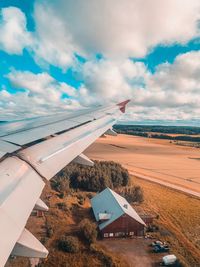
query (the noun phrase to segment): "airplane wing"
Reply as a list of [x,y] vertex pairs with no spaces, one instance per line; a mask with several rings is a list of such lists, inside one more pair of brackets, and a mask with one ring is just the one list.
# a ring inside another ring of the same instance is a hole
[[71,115],[64,113],[49,116],[17,121],[0,125],[0,266],[4,266],[10,254],[18,256],[23,256],[33,258],[44,258],[49,254],[46,249],[25,227],[27,221],[33,209],[48,210],[48,207],[39,199],[46,182],[50,179],[71,161],[92,166],[93,162],[81,153],[100,136],[105,133],[115,135],[112,127],[115,123],[121,114],[125,112],[125,106],[130,100],[108,107],[100,107],[79,112],[75,112]]

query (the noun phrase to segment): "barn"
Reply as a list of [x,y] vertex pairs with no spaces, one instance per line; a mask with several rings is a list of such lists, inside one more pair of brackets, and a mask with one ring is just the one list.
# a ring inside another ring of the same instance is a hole
[[91,203],[94,215],[99,227],[102,237],[108,238],[107,237],[113,238],[111,237],[138,236],[144,236],[145,226],[146,226],[144,222],[137,213],[132,207],[126,200],[126,199],[121,196],[109,188],[107,188],[101,192],[91,199]]

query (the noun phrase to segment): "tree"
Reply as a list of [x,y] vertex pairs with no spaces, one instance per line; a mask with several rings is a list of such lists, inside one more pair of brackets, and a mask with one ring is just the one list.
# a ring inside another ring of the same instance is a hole
[[73,236],[64,236],[59,240],[58,241],[58,248],[63,251],[66,252],[74,253],[78,252],[80,247],[79,244],[78,238]]
[[69,186],[70,182],[68,178],[69,177],[63,176],[59,176],[59,175],[57,176],[53,179],[51,181],[51,187],[62,195],[63,195],[62,199],[64,197],[67,192],[68,192],[70,187]]
[[144,198],[142,188],[139,186],[133,186],[129,187],[126,187],[120,190],[122,191],[118,192],[130,203],[138,202],[139,203],[143,202]]
[[91,222],[87,219],[83,219],[80,223],[80,230],[86,240],[90,244],[95,242],[97,238],[97,235],[96,224]]

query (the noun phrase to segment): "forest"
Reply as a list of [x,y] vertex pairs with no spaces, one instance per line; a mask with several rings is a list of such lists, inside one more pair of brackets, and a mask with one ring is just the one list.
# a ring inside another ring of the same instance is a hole
[[[114,128],[117,133],[133,135],[152,138],[165,139],[177,141],[199,142],[200,142],[200,136],[196,136],[196,135],[200,135],[200,127],[180,126],[159,126],[133,125],[115,125]],[[170,134],[177,134],[177,136],[173,136]]]
[[191,135],[195,135],[200,134],[200,127],[184,126],[171,126],[153,125],[115,125],[114,128],[119,131],[126,131],[145,132],[152,132],[170,134],[178,134]]
[[111,188],[118,192],[126,198],[130,203],[143,201],[143,193],[141,187],[137,186],[130,185],[130,177],[128,171],[124,168],[118,163],[111,161],[94,161],[94,166],[90,167],[72,163],[67,166],[60,172],[51,180],[51,187],[59,193],[62,199],[68,192],[69,194],[71,190],[79,190],[89,192],[99,192],[103,190],[107,187]]
[[130,177],[128,171],[119,164],[111,161],[94,161],[94,166],[90,167],[77,164],[70,164],[66,167],[60,172],[54,178],[51,183],[53,188],[58,191],[63,191],[62,188],[67,187],[75,189],[80,189],[84,191],[98,192],[101,191],[107,187],[114,188],[122,186],[127,186],[129,182]]

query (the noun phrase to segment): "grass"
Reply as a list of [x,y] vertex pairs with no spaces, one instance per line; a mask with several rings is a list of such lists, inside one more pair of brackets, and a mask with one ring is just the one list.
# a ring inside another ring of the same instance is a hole
[[161,234],[157,237],[169,242],[172,248],[172,252],[178,256],[185,266],[190,267],[199,267],[200,265],[200,200],[175,191],[156,184],[151,183],[134,177],[134,183],[139,185],[143,188],[144,194],[144,201],[141,208],[148,212],[158,214],[159,216],[157,223],[161,228]]

